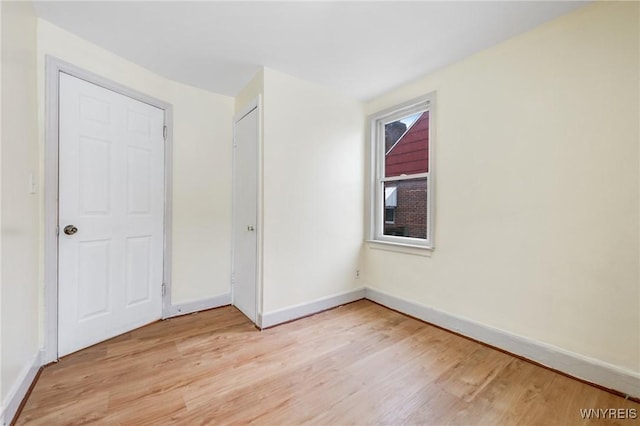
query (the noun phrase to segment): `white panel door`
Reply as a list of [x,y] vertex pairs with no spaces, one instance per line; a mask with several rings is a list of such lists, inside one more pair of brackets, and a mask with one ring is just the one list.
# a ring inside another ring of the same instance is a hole
[[161,318],[163,269],[164,211],[164,111],[149,105],[71,76],[61,72],[59,98],[59,302],[58,349],[60,357]]
[[233,261],[233,304],[253,322],[256,323],[257,267],[257,205],[258,163],[257,159],[258,135],[258,112],[257,107],[235,123],[234,156],[234,187],[233,204],[234,218],[233,241],[234,246]]

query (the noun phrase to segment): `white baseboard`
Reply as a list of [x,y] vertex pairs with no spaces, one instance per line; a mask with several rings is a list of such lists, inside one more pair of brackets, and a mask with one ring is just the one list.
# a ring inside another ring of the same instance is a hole
[[3,426],[11,424],[22,402],[26,396],[42,364],[43,352],[39,350],[25,366],[9,391],[5,399],[2,403],[2,411],[0,414],[0,424]]
[[230,305],[231,303],[231,293],[227,293],[215,297],[173,305],[170,307],[169,318],[188,314],[204,310]]
[[625,394],[634,397],[640,397],[640,374],[548,344],[485,325],[471,320],[446,313],[427,306],[374,289],[366,288],[365,298],[411,316],[482,342],[520,356],[572,376]]
[[308,302],[265,313],[259,315],[258,322],[261,328],[266,328],[307,316],[351,302],[365,298],[365,288],[359,288],[352,290],[325,297]]

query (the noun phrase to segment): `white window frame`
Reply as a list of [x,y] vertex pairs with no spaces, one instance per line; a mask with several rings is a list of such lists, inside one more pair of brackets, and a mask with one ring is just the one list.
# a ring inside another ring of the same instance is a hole
[[[434,250],[434,163],[433,158],[435,139],[435,91],[426,95],[374,114],[369,117],[369,133],[371,162],[370,167],[370,217],[369,242],[380,243]],[[384,178],[385,156],[385,125],[402,118],[423,111],[429,111],[429,137],[428,172],[416,174],[390,177]],[[384,183],[389,182],[411,180],[420,178],[427,178],[427,190],[426,219],[427,239],[409,237],[384,235]]]

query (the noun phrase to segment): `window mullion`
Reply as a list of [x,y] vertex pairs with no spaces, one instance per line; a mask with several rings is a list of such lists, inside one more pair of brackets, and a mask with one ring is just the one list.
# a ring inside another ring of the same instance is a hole
[[384,177],[380,179],[381,182],[385,182],[402,181],[409,180],[427,178],[427,180],[429,176],[429,172],[425,172],[427,173],[422,173],[409,175],[405,175],[389,177]]

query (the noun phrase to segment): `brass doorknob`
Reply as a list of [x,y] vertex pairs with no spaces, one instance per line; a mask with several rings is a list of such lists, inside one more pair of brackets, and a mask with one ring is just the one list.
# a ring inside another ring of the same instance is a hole
[[73,225],[68,225],[64,227],[64,233],[68,235],[72,235],[78,232],[78,228]]

